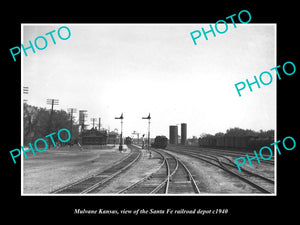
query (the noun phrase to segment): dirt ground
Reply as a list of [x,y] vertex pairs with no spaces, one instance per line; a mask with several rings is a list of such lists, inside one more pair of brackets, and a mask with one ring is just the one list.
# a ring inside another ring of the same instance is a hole
[[23,158],[23,194],[46,194],[71,182],[74,182],[85,177],[102,171],[114,163],[120,160],[128,154],[130,150],[120,153],[116,147],[99,148],[97,149],[90,148],[86,150],[80,150],[80,148],[71,148],[67,147],[62,149],[54,149],[56,148],[49,149],[44,152],[37,152],[35,156],[30,152],[27,153],[27,159]]
[[[87,176],[98,173],[104,170],[128,155],[129,149],[124,153],[119,152],[118,147],[102,147],[97,148],[89,146],[84,151],[77,147],[71,148],[67,147],[59,149],[51,149],[41,153],[37,152],[35,156],[28,152],[28,158],[23,160],[23,194],[47,194],[54,190],[67,184],[81,179]],[[201,194],[252,194],[260,192],[246,183],[232,176],[223,170],[198,159],[180,154],[170,152],[181,159],[191,171],[197,182]],[[150,159],[146,150],[142,150],[142,155],[141,159],[125,172],[118,176],[110,182],[104,188],[100,190],[99,194],[115,194],[134,183],[157,170],[162,162],[162,161],[155,151]],[[255,165],[253,169],[264,169],[262,172],[270,178],[274,178],[274,173],[270,166],[265,164]]]
[[[271,164],[265,163],[262,159],[259,164],[256,160],[253,160],[252,162],[252,166],[247,162],[240,167],[242,168],[252,172],[257,173],[270,179],[275,180],[275,176],[274,172],[275,168],[274,164]],[[236,158],[237,157],[228,156],[234,163]]]

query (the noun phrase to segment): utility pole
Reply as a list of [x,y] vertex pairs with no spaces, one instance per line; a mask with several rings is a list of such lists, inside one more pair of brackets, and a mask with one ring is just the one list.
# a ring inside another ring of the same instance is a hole
[[121,131],[120,138],[119,151],[122,151],[123,149],[123,136],[122,138],[123,134],[123,121],[124,117],[123,116],[123,112],[120,117],[115,117],[115,119],[120,119],[121,121]]
[[99,116],[98,120],[99,118],[98,123],[98,129],[100,133],[101,123],[101,118]]
[[81,132],[85,131],[84,130],[85,117],[87,117],[87,110],[79,110],[79,123],[81,126]]
[[[70,114],[70,129],[71,137],[73,137],[72,131],[73,123],[73,113],[76,113],[77,111],[77,109],[75,108],[68,108],[67,110]],[[71,142],[68,143],[71,144]]]
[[[59,100],[57,99],[47,99],[47,101],[46,101],[48,105],[51,105],[51,108],[50,115],[48,127],[49,126],[48,128],[50,134],[51,133],[52,125],[53,108],[54,105],[59,105]],[[49,140],[49,144],[48,145],[50,150],[50,138]]]
[[[31,136],[31,116],[32,116],[30,111],[31,111],[29,107],[27,108],[28,114],[28,126],[29,128],[27,133],[25,135],[25,131],[24,133],[24,137],[28,135]],[[25,95],[29,94],[29,87],[23,87],[23,94],[27,94]],[[26,103],[27,103],[28,100],[23,98],[23,103]],[[25,116],[24,112],[25,106],[24,108],[25,104],[24,104],[23,107],[23,116]],[[23,117],[24,119],[23,123],[24,125],[24,129],[25,127],[25,117]],[[25,141],[25,138],[24,139]]]
[[151,118],[150,113],[149,113],[148,117],[142,117],[142,119],[148,119],[148,142],[147,140],[148,146],[148,153],[150,153],[150,157],[151,157],[150,146],[150,122]]
[[137,145],[139,145],[139,134],[141,134],[135,131],[134,130],[132,134],[135,135],[136,133],[137,137]]
[[91,118],[91,120],[93,124],[93,128],[94,130],[94,126],[95,124],[96,118]]
[[[29,87],[23,87],[23,94],[29,94]],[[28,100],[27,99],[23,99],[23,101],[25,104]]]

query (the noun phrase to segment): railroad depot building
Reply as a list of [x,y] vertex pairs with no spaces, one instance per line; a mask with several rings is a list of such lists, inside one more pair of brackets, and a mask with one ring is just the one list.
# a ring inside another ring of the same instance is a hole
[[118,143],[119,135],[118,133],[114,132],[109,132],[105,130],[101,130],[99,131],[96,129],[91,128],[93,129],[89,130],[83,130],[79,136],[79,143],[82,145],[99,145],[116,144]]

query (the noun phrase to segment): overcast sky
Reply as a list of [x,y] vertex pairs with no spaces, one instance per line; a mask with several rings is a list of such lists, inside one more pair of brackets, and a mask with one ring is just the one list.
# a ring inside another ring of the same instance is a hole
[[[262,71],[267,71],[276,66],[276,29],[275,25],[249,24],[237,24],[237,29],[230,24],[227,32],[223,34],[216,33],[216,37],[208,33],[209,41],[202,38],[198,39],[196,47],[191,39],[190,32],[203,28],[209,29],[209,24],[92,24],[63,24],[45,25],[23,24],[23,43],[25,47],[38,36],[45,36],[48,40],[47,48],[34,54],[29,49],[27,58],[23,53],[23,86],[29,86],[29,94],[25,96],[29,103],[36,106],[51,108],[46,103],[46,98],[54,98],[59,99],[59,104],[55,109],[75,108],[88,110],[88,123],[92,117],[101,117],[103,126],[112,130],[116,128],[120,130],[120,121],[113,118],[124,112],[124,135],[130,135],[135,130],[141,133],[147,133],[147,121],[140,118],[151,112],[151,136],[162,135],[169,136],[169,126],[187,122],[188,138],[193,135],[198,136],[202,133],[208,133],[225,132],[227,128],[238,127],[246,129],[260,130],[275,129],[276,123],[276,92],[275,71],[271,72],[274,78],[272,84],[258,88],[253,86],[254,91],[245,90],[241,92],[242,97],[238,96],[234,84],[248,79],[254,81],[253,75],[259,76]],[[68,26],[71,31],[71,37],[66,40],[59,39],[56,32],[52,34],[56,41],[56,45],[44,34],[62,26]]]

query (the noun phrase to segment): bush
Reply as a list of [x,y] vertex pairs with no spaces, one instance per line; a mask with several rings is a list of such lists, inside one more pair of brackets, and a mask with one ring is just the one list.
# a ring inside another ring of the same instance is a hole
[[155,148],[161,148],[165,149],[167,147],[168,141],[167,137],[165,136],[156,136],[154,142],[151,146]]

